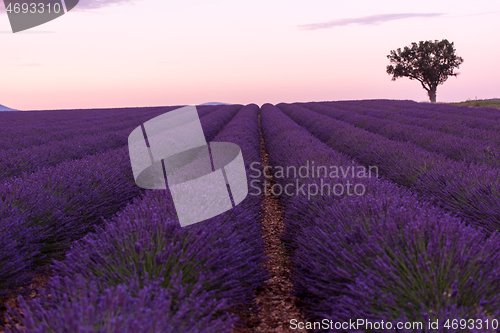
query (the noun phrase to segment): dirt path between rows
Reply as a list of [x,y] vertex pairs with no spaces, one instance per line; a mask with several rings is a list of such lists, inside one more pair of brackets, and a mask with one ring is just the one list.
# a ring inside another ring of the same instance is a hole
[[[21,289],[23,292],[25,299],[31,300],[39,297],[38,288],[44,288],[50,279],[51,273],[47,268],[36,274],[32,279],[30,285]],[[6,328],[8,324],[6,319],[7,305],[15,310],[20,311],[17,299],[20,294],[19,292],[15,292],[4,300],[4,301],[0,303],[0,333],[4,333]]]
[[[278,199],[271,194],[272,179],[267,180],[271,183],[266,189],[266,194],[263,200],[263,212],[262,227],[267,257],[265,268],[270,272],[270,279],[266,281],[264,286],[257,291],[253,304],[245,313],[239,313],[242,320],[242,326],[234,328],[233,333],[269,333],[273,332],[286,333],[310,332],[308,330],[292,329],[291,320],[297,320],[297,322],[305,322],[297,305],[297,298],[291,295],[293,288],[291,277],[291,262],[285,253],[284,247],[280,239],[280,235],[284,230],[284,224],[282,214],[282,207],[278,204]],[[261,156],[264,167],[270,164],[261,129]],[[259,114],[259,127],[261,120]],[[257,306],[261,311],[256,311]]]

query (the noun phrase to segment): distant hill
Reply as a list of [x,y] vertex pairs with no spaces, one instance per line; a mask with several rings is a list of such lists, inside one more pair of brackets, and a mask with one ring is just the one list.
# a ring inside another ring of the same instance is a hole
[[233,105],[229,103],[215,102],[210,102],[201,104],[199,105]]
[[18,111],[18,110],[6,107],[0,104],[0,111]]
[[500,108],[500,98],[495,98],[497,99],[493,99],[477,100],[478,99],[472,100],[467,100],[463,102],[451,103],[448,104],[459,105],[466,105],[472,107],[493,107]]

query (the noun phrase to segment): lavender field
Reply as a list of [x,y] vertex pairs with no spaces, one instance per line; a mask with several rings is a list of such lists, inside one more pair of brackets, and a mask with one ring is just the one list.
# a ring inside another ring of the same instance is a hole
[[[131,131],[147,120],[180,107],[0,112],[0,277],[1,332],[115,332],[120,333],[155,332],[500,332],[500,110],[493,108],[427,104],[396,100],[360,100],[329,102],[197,106],[206,141],[231,142],[242,148],[250,194],[236,208],[202,222],[181,228],[169,190],[145,190],[135,185],[126,142]],[[270,280],[291,295],[303,318],[275,317],[279,329],[258,329],[243,319],[262,308],[255,296]],[[272,277],[265,263],[269,256],[263,219],[269,194],[277,200],[285,229],[278,234],[292,287],[284,287]],[[341,324],[361,320],[365,322],[355,327]]]

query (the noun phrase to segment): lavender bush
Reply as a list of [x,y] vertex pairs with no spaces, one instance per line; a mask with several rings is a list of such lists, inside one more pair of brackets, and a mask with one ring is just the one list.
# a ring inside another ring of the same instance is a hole
[[[469,127],[466,122],[459,122],[455,121],[455,115],[451,114],[444,119],[440,120],[434,119],[434,113],[438,112],[433,108],[429,110],[421,110],[420,112],[427,114],[428,118],[410,116],[406,110],[414,108],[417,103],[409,102],[406,104],[398,104],[397,101],[373,101],[345,102],[341,102],[319,103],[310,104],[313,105],[321,105],[333,107],[352,113],[354,112],[383,119],[390,119],[399,123],[415,126],[428,130],[433,130],[461,137],[488,142],[495,146],[500,146],[500,135],[498,131],[473,128]],[[471,115],[476,115],[478,111],[474,110],[474,112],[467,112]],[[308,103],[297,103],[297,105],[305,106]],[[452,110],[456,111],[457,107]]]
[[478,165],[469,165],[451,160],[440,155],[426,151],[410,143],[397,142],[355,127],[351,125],[314,112],[302,107],[294,105],[279,104],[278,107],[301,125],[306,127],[314,135],[331,147],[353,156],[366,165],[377,165],[381,173],[390,180],[410,188],[424,198],[429,199],[464,218],[469,223],[479,225],[491,232],[500,228],[500,211],[497,204],[500,198],[500,170]]
[[[71,130],[73,137],[57,140],[50,140],[47,143],[36,146],[23,149],[16,149],[0,150],[0,181],[14,176],[18,176],[24,173],[32,173],[41,168],[54,166],[68,160],[78,159],[88,155],[94,154],[122,147],[127,144],[128,136],[133,129],[149,119],[153,116],[159,114],[143,113],[139,118],[113,125],[121,129],[114,131],[101,127],[101,131],[97,133],[84,135],[82,132],[75,136],[75,130]],[[199,110],[200,118],[208,114],[206,109]],[[39,136],[39,140],[49,140],[46,137]],[[223,115],[220,121],[227,122]],[[215,120],[211,119],[209,123],[213,124]],[[207,131],[212,131],[210,127]],[[213,136],[213,133],[207,133]],[[164,109],[160,114],[164,113]]]
[[[3,224],[17,217],[20,226],[27,229],[40,228],[41,232],[29,233],[30,237],[21,241],[14,238],[19,250],[18,256],[28,256],[24,259],[19,259],[26,263],[32,263],[33,267],[27,273],[34,270],[38,266],[46,264],[54,257],[58,257],[68,249],[72,243],[102,223],[102,218],[109,218],[144,191],[135,184],[131,169],[127,146],[78,160],[64,162],[52,168],[44,168],[30,175],[24,174],[20,177],[8,180],[0,185],[0,230],[3,230],[0,239],[10,237],[6,233],[10,230]],[[202,118],[202,126],[208,129],[212,139],[237,112],[242,107],[237,105],[223,108]],[[2,246],[0,257],[8,257],[13,252],[12,248]],[[1,284],[12,286],[17,284],[17,280],[10,274],[9,281]],[[29,248],[41,244],[39,253],[34,256]]]
[[18,287],[24,287],[28,284],[35,269],[32,265],[35,257],[39,255],[42,244],[34,240],[43,239],[42,230],[38,227],[27,228],[21,224],[22,220],[17,216],[13,216],[3,220],[0,224],[0,259],[0,302],[11,293],[18,292]]
[[[229,332],[235,321],[235,317],[222,311],[226,305],[224,301],[220,301],[213,298],[213,293],[203,291],[203,287],[198,283],[190,292],[173,278],[171,284],[177,287],[167,290],[161,287],[159,281],[140,283],[136,280],[130,278],[126,283],[115,286],[107,286],[95,281],[90,282],[76,275],[71,281],[73,287],[62,293],[55,289],[41,290],[41,298],[27,302],[20,296],[19,302],[25,316],[21,316],[18,311],[10,310],[10,328],[6,332],[31,332],[35,333],[66,332],[84,333],[93,332],[109,332],[124,333],[147,332],[155,333],[200,332]],[[54,278],[52,286],[56,286],[65,279]],[[16,326],[16,320],[22,322],[23,327]]]
[[419,103],[407,100],[360,100],[356,101],[322,102],[331,105],[338,105],[351,106],[353,105],[373,107],[380,106],[384,109],[394,111],[397,113],[412,115],[421,118],[435,119],[447,117],[461,123],[466,123],[478,121],[485,124],[484,120],[496,121],[500,120],[500,116],[498,109],[489,107],[474,108],[466,106],[459,106],[442,103],[431,104],[425,103]]
[[[466,226],[459,218],[454,217],[428,202],[420,201],[416,195],[383,179],[357,179],[366,186],[366,194],[361,196],[321,196],[309,201],[305,196],[279,197],[285,206],[285,237],[294,265],[294,285],[296,295],[300,297],[304,310],[310,320],[350,321],[359,318],[375,321],[423,321],[426,326],[428,319],[440,319],[442,324],[448,319],[493,318],[499,314],[499,297],[497,292],[500,282],[500,268],[498,264],[500,237],[497,232],[487,235],[483,230]],[[330,149],[271,104],[262,106],[262,127],[270,160],[277,165],[299,165],[305,161],[320,159],[329,165],[348,166],[354,164],[347,157]],[[299,108],[294,109],[304,116],[313,116]],[[290,179],[277,178],[276,182],[286,182]],[[319,181],[305,178],[304,183]],[[324,331],[338,332],[343,330],[333,329]],[[440,331],[451,331],[441,327]]]
[[[176,219],[175,210],[168,190],[162,191],[155,190],[146,192],[114,217],[106,221],[103,227],[74,244],[64,260],[52,262],[52,270],[57,278],[50,280],[45,295],[50,295],[35,303],[21,301],[22,316],[13,311],[9,314],[12,322],[16,317],[24,326],[38,327],[39,332],[64,332],[62,323],[69,321],[76,332],[84,331],[115,330],[132,331],[141,327],[141,331],[152,332],[230,332],[237,318],[228,311],[239,304],[250,302],[254,289],[262,284],[267,275],[262,269],[264,247],[259,223],[261,206],[261,197],[249,197],[232,210],[203,222],[182,228]],[[232,141],[240,146],[246,162],[260,159],[260,152],[257,121],[258,107],[250,104],[240,111],[214,140],[219,141]],[[116,303],[116,297],[128,300],[150,315],[148,321],[132,316],[131,309],[122,302]],[[86,304],[92,301],[102,307],[104,315],[88,310]],[[141,302],[145,298],[157,298],[161,311],[152,310],[150,303]],[[81,290],[91,289],[83,296],[75,292],[75,286],[81,286]],[[168,319],[159,318],[154,322],[155,316],[164,316]],[[135,298],[137,293],[139,300],[132,298],[130,290]]]
[[[321,214],[312,221],[313,227],[305,228],[297,238],[298,249],[295,253],[299,277],[296,285],[297,293],[308,306],[310,313],[317,318],[327,318],[337,321],[347,321],[351,318],[366,318],[372,320],[398,321],[404,317],[409,321],[419,321],[427,323],[429,319],[475,319],[489,316],[495,319],[500,313],[500,296],[496,291],[500,286],[499,248],[500,239],[497,233],[489,237],[479,230],[466,226],[455,218],[446,215],[434,208],[393,191],[393,195],[379,196],[368,195],[360,198],[344,198],[323,210]],[[456,309],[451,318],[449,312],[451,308]]]
[[463,138],[448,134],[411,125],[405,125],[395,121],[357,114],[351,111],[345,111],[330,107],[325,107],[321,105],[310,103],[306,107],[311,110],[351,124],[371,132],[379,134],[392,140],[411,142],[429,151],[435,152],[456,160],[468,163],[485,164],[494,167],[500,167],[500,147],[492,147],[491,143],[482,141]]
[[42,111],[44,112],[33,111],[13,112],[10,116],[3,112],[0,116],[3,127],[0,136],[0,148],[8,150],[26,148],[35,146],[55,140],[62,140],[70,138],[76,135],[87,135],[123,129],[123,123],[134,121],[139,125],[141,119],[164,113],[177,107],[155,107],[153,108],[141,108],[82,110],[64,111]]
[[[91,109],[81,110],[33,111],[13,112],[9,114],[5,113],[0,113],[0,120],[2,127],[0,134],[0,150],[6,150],[28,148],[48,143],[52,141],[71,139],[76,136],[87,135],[93,135],[105,132],[121,130],[129,126],[137,126],[148,119],[183,106],[173,106],[169,107],[128,108],[118,109]],[[213,111],[228,107],[226,106],[198,106],[197,109],[200,116],[204,116]]]

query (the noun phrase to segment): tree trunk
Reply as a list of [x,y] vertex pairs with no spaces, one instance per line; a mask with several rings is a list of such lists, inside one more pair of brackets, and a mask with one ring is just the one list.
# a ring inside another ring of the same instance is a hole
[[436,101],[436,94],[437,86],[431,86],[429,90],[428,91],[428,95],[431,103],[435,103]]

